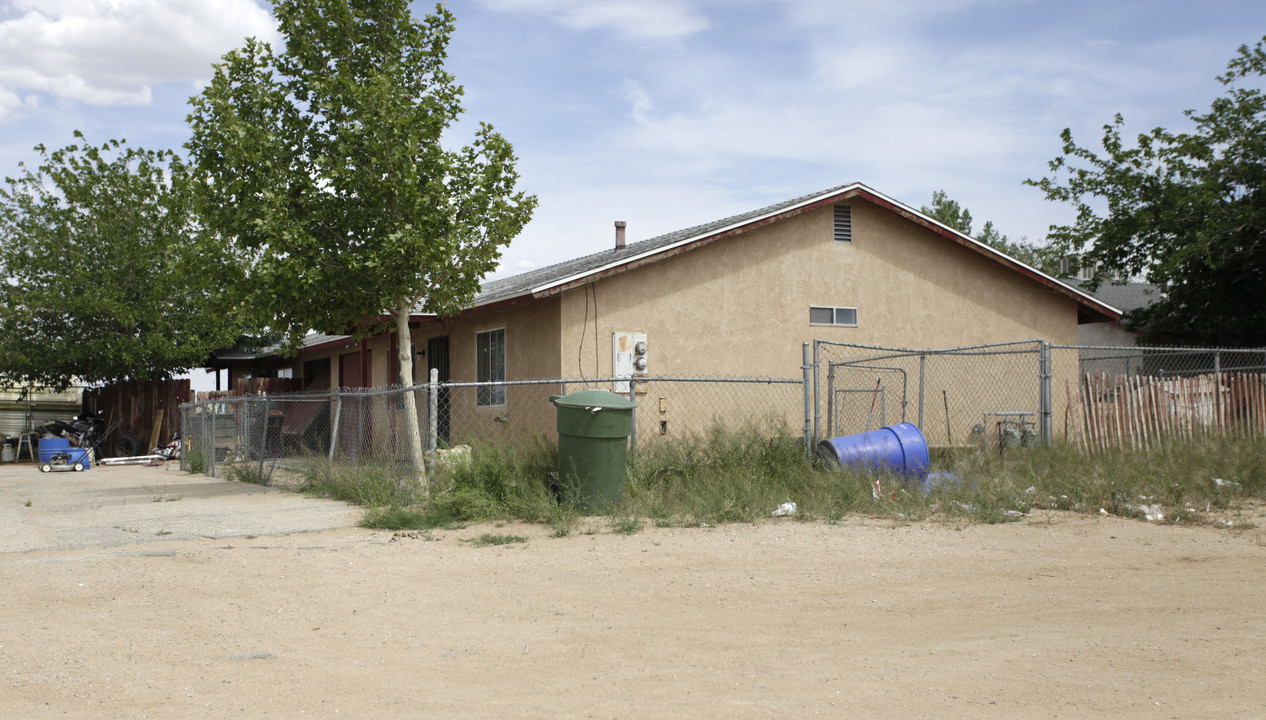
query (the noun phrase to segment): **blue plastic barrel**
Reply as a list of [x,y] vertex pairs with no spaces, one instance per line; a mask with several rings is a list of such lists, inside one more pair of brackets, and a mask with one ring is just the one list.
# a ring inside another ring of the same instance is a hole
[[53,455],[70,451],[70,442],[68,438],[41,438],[39,441],[39,460],[41,464],[49,463]]
[[897,474],[921,481],[926,477],[930,458],[927,443],[917,426],[904,422],[896,425],[886,426],[874,431],[822,440],[818,446],[818,456],[824,463],[842,466],[847,465]]

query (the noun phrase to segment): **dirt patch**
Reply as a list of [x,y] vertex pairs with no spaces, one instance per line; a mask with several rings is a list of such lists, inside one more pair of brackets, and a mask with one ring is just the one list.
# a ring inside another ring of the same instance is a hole
[[[1266,624],[1266,542],[1261,531],[1154,525],[1139,521],[1051,512],[1034,515],[1026,524],[954,526],[855,520],[832,526],[785,519],[760,524],[616,534],[603,521],[567,538],[551,538],[548,527],[516,525],[404,534],[354,529],[245,538],[152,540],[134,545],[0,554],[0,647],[6,715],[16,717],[806,717],[1262,717],[1266,699],[1262,629]],[[521,535],[528,541],[482,548],[471,541],[486,533]]]

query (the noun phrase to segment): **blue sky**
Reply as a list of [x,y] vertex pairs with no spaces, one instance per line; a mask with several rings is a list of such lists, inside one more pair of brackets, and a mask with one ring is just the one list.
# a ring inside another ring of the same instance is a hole
[[[447,4],[458,18],[448,66],[466,88],[467,123],[453,135],[459,140],[475,121],[488,121],[513,142],[520,158],[521,186],[541,199],[535,219],[505,253],[500,276],[606,248],[613,242],[613,220],[627,220],[630,242],[855,180],[918,208],[939,188],[1011,237],[1041,240],[1049,224],[1069,219],[1067,208],[1047,203],[1022,180],[1040,176],[1059,149],[1059,131],[1068,126],[1083,143],[1093,142],[1116,112],[1124,114],[1130,134],[1156,127],[1182,128],[1186,108],[1205,109],[1222,88],[1215,80],[1237,47],[1266,35],[1266,4],[1258,0],[1165,1],[849,0],[456,0]],[[269,39],[275,33],[265,5],[254,0],[0,0],[0,174],[13,175],[19,161],[35,161],[34,145],[65,146],[79,128],[95,143],[118,137],[148,148],[178,148],[186,138],[187,102],[218,57],[250,35]],[[415,2],[415,14],[434,6]]]

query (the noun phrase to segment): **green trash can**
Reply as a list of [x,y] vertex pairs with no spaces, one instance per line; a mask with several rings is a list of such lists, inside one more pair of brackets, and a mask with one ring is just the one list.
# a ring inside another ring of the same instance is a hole
[[564,493],[575,499],[579,507],[590,512],[605,513],[620,500],[625,473],[628,439],[632,426],[632,415],[636,404],[627,398],[603,390],[583,390],[563,396],[550,396],[550,401],[557,407],[557,419],[560,483]]

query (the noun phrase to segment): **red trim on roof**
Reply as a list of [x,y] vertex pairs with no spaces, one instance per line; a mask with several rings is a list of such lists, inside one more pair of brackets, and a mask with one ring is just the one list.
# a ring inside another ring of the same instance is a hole
[[773,224],[834,203],[839,200],[852,198],[860,192],[855,187],[764,217],[755,219],[741,225],[665,248],[658,251],[609,268],[588,273],[572,281],[549,287],[534,294],[535,297],[547,297],[560,294],[600,279],[619,274],[645,265],[663,260],[700,247],[768,225]]
[[852,198],[860,198],[878,207],[898,215],[963,247],[978,253],[1054,291],[1067,296],[1077,302],[1079,323],[1120,320],[1121,314],[1109,311],[1107,306],[1007,256],[889,200],[860,185],[855,185],[848,188],[792,208],[674,246],[603,269],[586,273],[570,281],[549,287],[535,293],[533,297],[548,297],[560,294],[600,279],[606,278],[704,246],[714,242],[778,222]]

